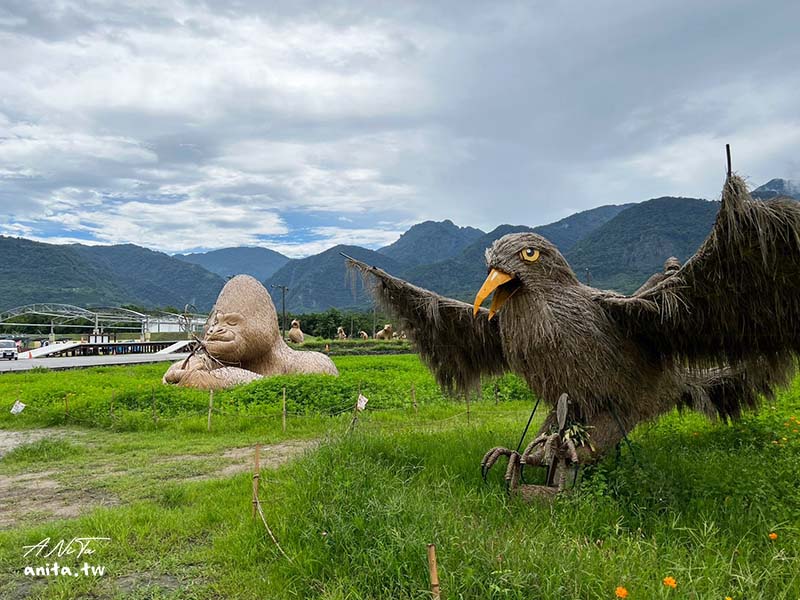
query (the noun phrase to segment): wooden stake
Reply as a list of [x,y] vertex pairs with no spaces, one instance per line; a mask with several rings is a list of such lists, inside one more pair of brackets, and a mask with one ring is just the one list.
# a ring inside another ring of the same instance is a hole
[[414,409],[415,414],[419,413],[418,412],[418,407],[416,399],[415,383],[413,382],[412,381],[411,387],[411,391],[412,405]]
[[348,428],[348,432],[354,429],[358,419],[358,400],[362,393],[361,383],[359,383],[358,395],[355,402],[353,416],[350,424]]
[[470,395],[471,397],[470,391],[466,393],[467,421],[469,425],[470,422]]
[[284,434],[286,431],[286,421],[287,417],[286,404],[286,388],[284,385],[282,392],[282,430]]
[[65,408],[65,419],[69,417],[69,401],[68,403],[69,394],[66,394],[64,398]]
[[110,401],[109,414],[111,419],[113,419],[114,415],[113,408],[114,410],[114,405],[115,393],[112,392],[111,400]]
[[494,395],[495,405],[497,406],[499,402],[499,387],[496,381],[494,384]]
[[211,423],[213,407],[214,390],[212,389],[209,394],[208,416],[207,419],[207,431],[211,432]]
[[438,573],[436,554],[436,548],[435,544],[428,544],[427,547],[428,562],[432,597],[435,600],[440,600],[440,587]]
[[152,407],[152,417],[154,424],[157,424],[156,398],[155,395],[155,388],[153,387],[151,391]]
[[252,491],[253,495],[252,500],[252,517],[255,518],[257,511],[259,489],[260,469],[260,444],[256,444],[255,451]]

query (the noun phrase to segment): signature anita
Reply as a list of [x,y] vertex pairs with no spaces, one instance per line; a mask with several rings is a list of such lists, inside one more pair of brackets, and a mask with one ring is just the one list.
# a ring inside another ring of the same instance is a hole
[[91,544],[103,541],[110,541],[112,538],[100,537],[78,537],[67,540],[64,539],[54,542],[48,537],[33,545],[23,546],[25,552],[24,557],[33,556],[46,558],[54,555],[58,557],[74,555],[76,559],[84,555],[92,555],[95,551]]

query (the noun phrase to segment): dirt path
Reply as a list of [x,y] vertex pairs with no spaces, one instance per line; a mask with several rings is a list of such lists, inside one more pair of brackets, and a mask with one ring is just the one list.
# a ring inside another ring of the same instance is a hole
[[[89,468],[84,468],[79,477],[71,477],[60,468],[0,476],[0,530],[35,521],[73,518],[99,507],[119,505],[121,500],[98,484],[110,477],[121,477],[141,474],[143,482],[157,480],[159,469],[168,468],[171,472],[169,480],[171,484],[229,477],[250,470],[252,466],[254,446],[228,448],[214,453],[156,456],[142,464],[130,465],[119,455],[91,463]],[[0,430],[0,465],[3,456],[13,449],[45,438],[79,440],[81,432],[42,429],[18,432]],[[280,443],[261,446],[261,468],[276,468],[298,456],[316,444],[315,440],[289,440]]]

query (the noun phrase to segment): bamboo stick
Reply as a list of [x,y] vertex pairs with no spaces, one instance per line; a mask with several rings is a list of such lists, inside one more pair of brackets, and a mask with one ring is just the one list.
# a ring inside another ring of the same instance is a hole
[[287,409],[286,408],[286,388],[284,385],[282,392],[282,430],[284,434],[286,431]]
[[253,497],[252,498],[252,517],[255,518],[257,511],[259,500],[258,501],[260,472],[260,444],[256,444],[255,450],[253,479],[252,490]]
[[432,597],[435,600],[440,600],[440,587],[438,573],[436,554],[436,548],[435,544],[427,544],[427,550],[430,580]]
[[214,391],[215,390],[211,389],[209,395],[208,415],[207,420],[207,431],[211,432],[211,424],[213,407]]

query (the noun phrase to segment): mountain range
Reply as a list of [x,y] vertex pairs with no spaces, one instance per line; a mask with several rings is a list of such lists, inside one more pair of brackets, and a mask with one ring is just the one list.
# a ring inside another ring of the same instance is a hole
[[[282,299],[277,286],[286,286],[286,308],[295,313],[323,311],[333,307],[341,309],[366,308],[372,305],[361,281],[347,271],[340,252],[382,268],[413,283],[449,296],[470,301],[485,276],[484,251],[497,239],[511,232],[532,231],[546,237],[562,251],[580,279],[598,287],[632,293],[651,273],[661,270],[665,259],[673,255],[682,261],[692,255],[708,234],[719,206],[717,202],[694,198],[661,197],[634,204],[607,205],[574,214],[554,223],[533,228],[522,225],[501,225],[489,232],[444,221],[427,221],[413,226],[394,243],[374,251],[356,246],[336,246],[314,256],[294,260],[266,248],[229,248],[202,253],[170,256],[131,244],[110,246],[56,245],[0,235],[0,310],[36,302],[59,302],[87,306],[131,304],[150,307],[194,305],[198,310],[209,310],[228,277],[245,272],[264,282],[279,307]],[[775,178],[752,192],[754,198],[766,199],[784,195],[800,200],[800,183]]]
[[186,303],[193,304],[200,310],[209,309],[225,282],[223,278],[200,267],[133,244],[108,246],[56,245],[37,242],[25,239],[0,236],[0,309],[4,310],[31,303],[63,303],[84,306],[117,306],[125,304],[153,307],[171,306],[183,309]]

